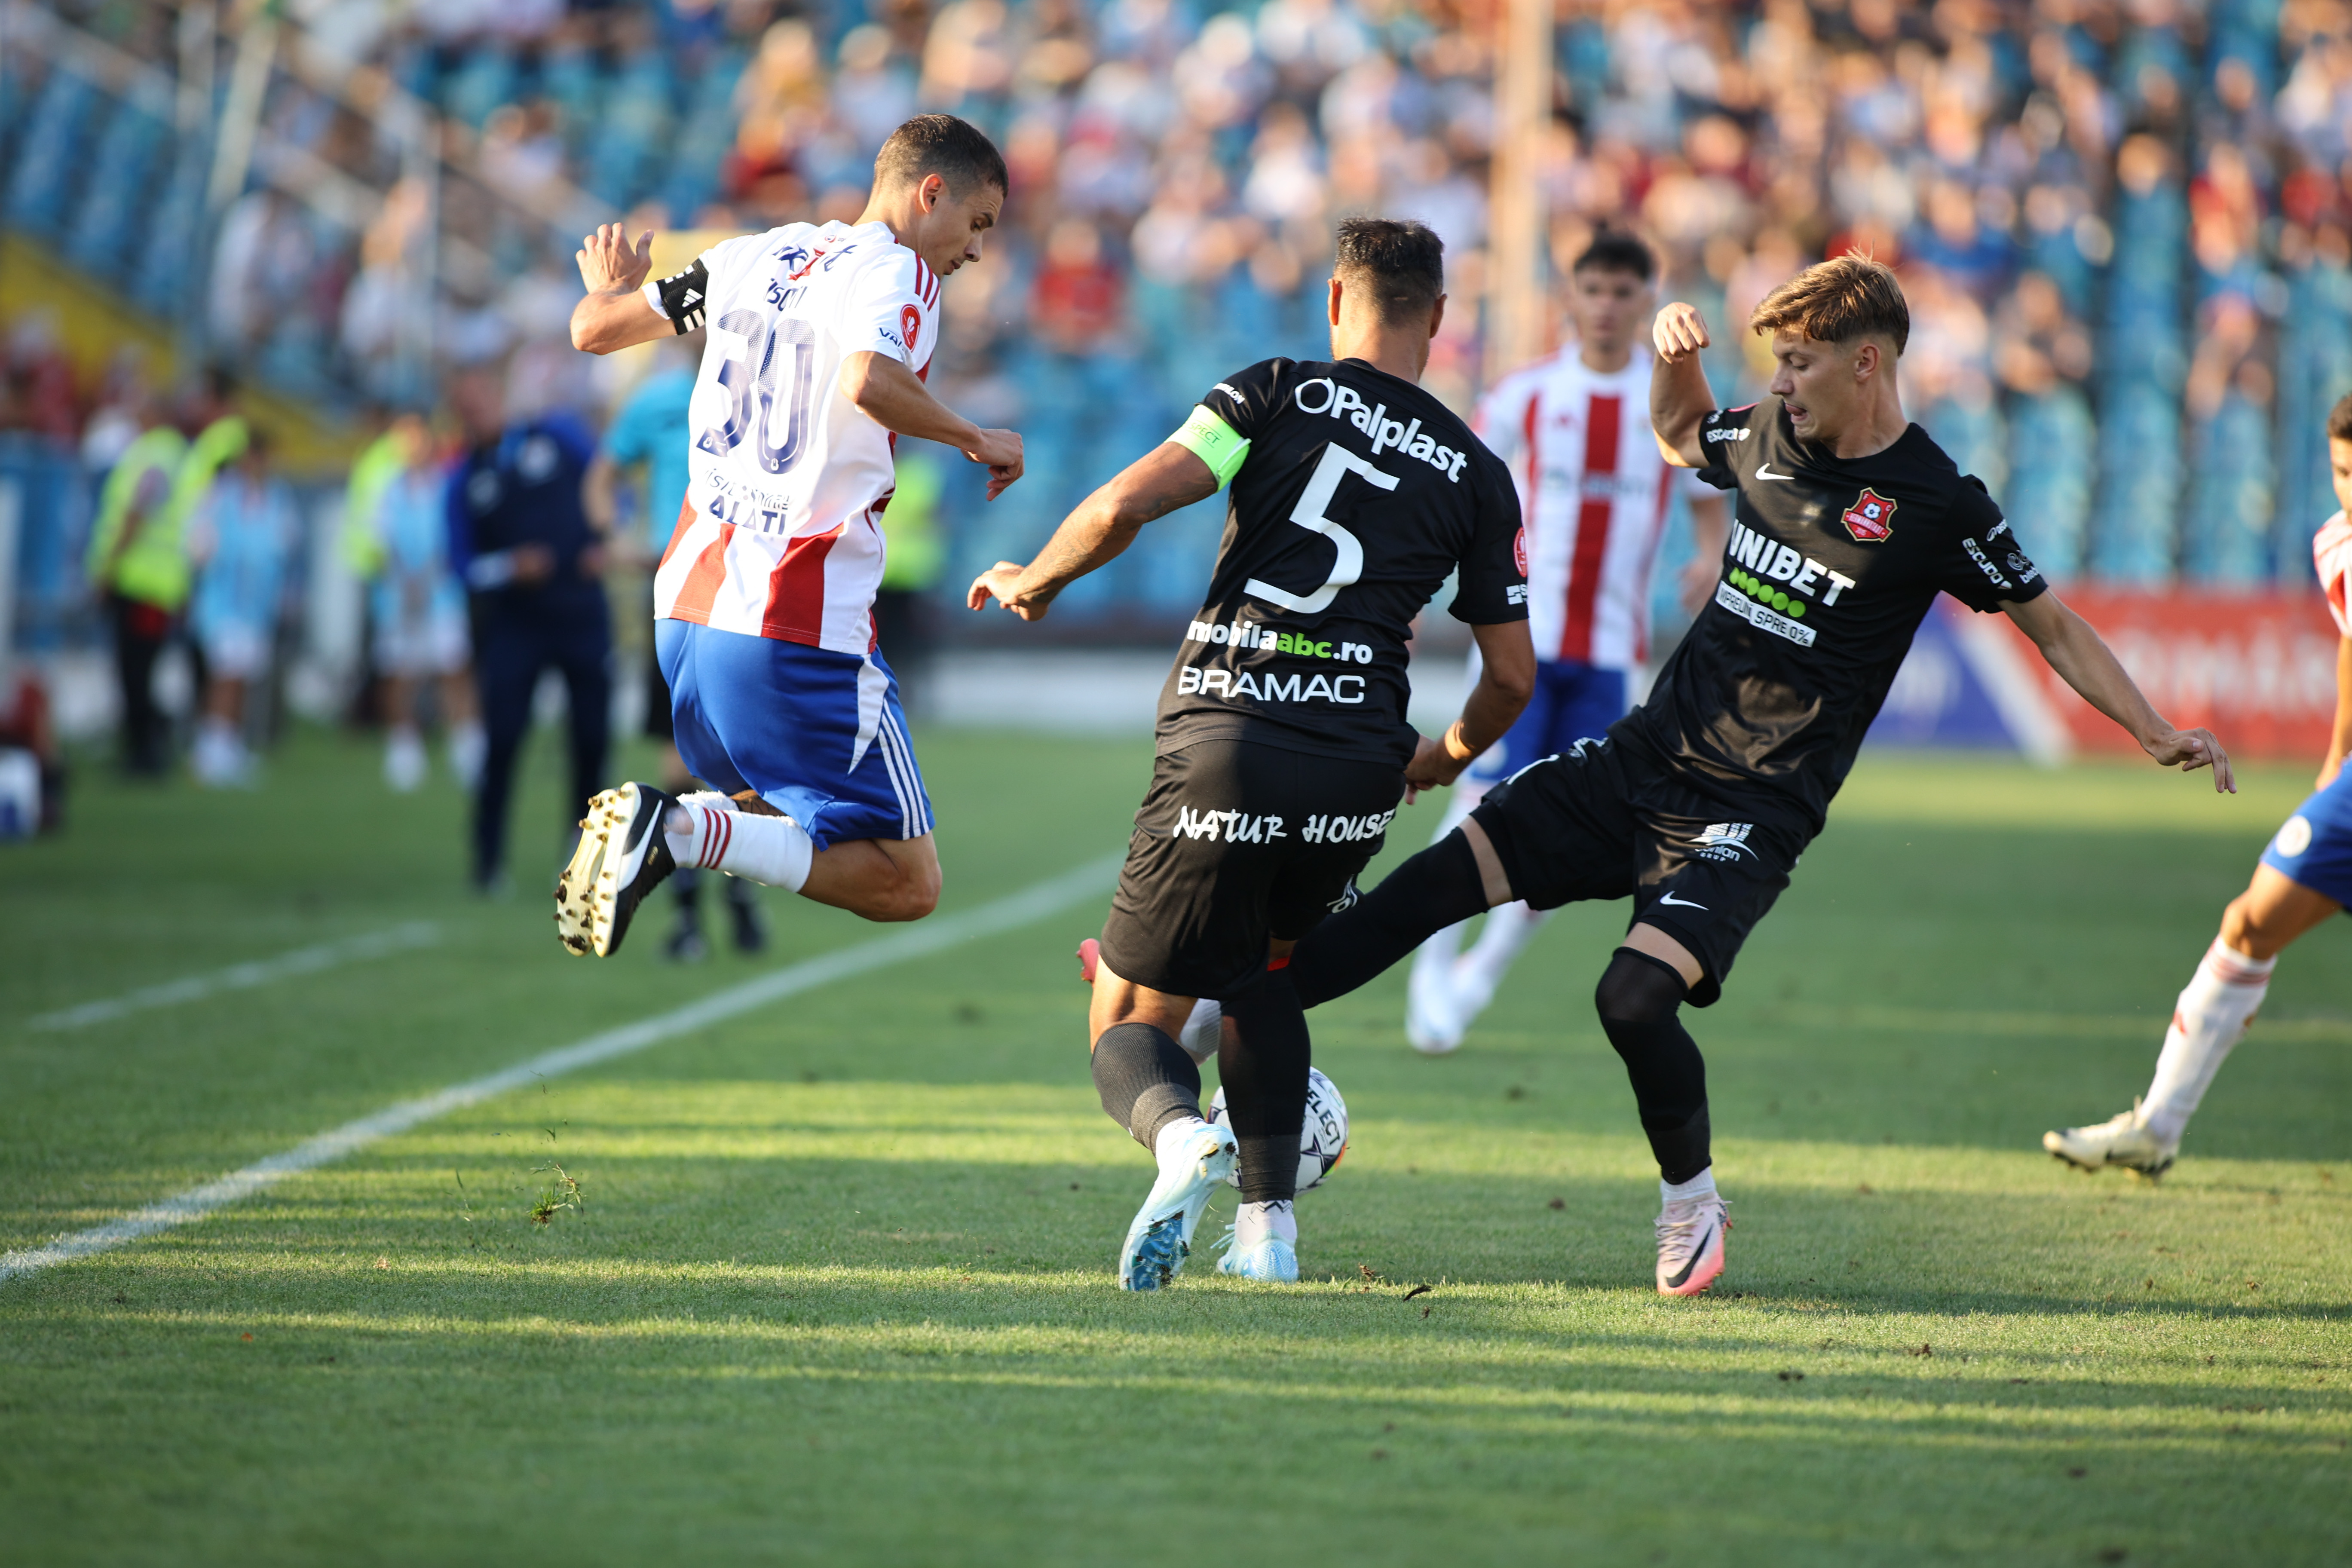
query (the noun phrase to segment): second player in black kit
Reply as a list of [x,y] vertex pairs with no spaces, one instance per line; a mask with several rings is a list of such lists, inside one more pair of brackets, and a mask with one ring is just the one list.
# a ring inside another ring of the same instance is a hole
[[[1355,988],[1440,929],[1495,904],[1497,880],[1539,910],[1582,900],[1632,898],[1629,929],[1646,925],[1671,940],[1618,948],[1596,994],[1603,1028],[1624,1060],[1668,1195],[1660,1224],[1662,1292],[1700,1290],[1720,1268],[1721,1203],[1714,1196],[1704,1061],[1675,1011],[1716,1001],[1747,936],[1780,895],[1847,773],[1925,616],[1940,592],[1987,613],[2032,600],[2047,587],[1979,481],[1963,475],[1916,424],[1865,456],[1839,457],[1832,441],[1801,439],[1781,395],[1744,408],[1708,411],[1696,422],[1702,479],[1738,494],[1735,518],[1716,590],[1657,677],[1648,700],[1598,740],[1531,765],[1486,795],[1464,829],[1408,862],[1359,905],[1302,942],[1293,965],[1294,984],[1307,1006]],[[1883,367],[1889,382],[1907,322],[1890,276],[1874,281],[1887,302]],[[1687,1223],[1668,1224],[1680,1198],[1710,1205]],[[1675,944],[1697,965],[1694,980],[1674,963]],[[1882,416],[1900,417],[1889,391]]]
[[[1159,703],[1155,766],[1101,941],[1089,1018],[1094,1078],[1107,1112],[1156,1156],[1160,1174],[1130,1227],[1118,1266],[1123,1287],[1155,1289],[1181,1269],[1212,1186],[1237,1165],[1243,1200],[1223,1270],[1255,1279],[1296,1279],[1294,1196],[1312,1053],[1303,1010],[1285,970],[1291,944],[1355,897],[1354,878],[1379,850],[1406,788],[1444,784],[1515,720],[1533,683],[1519,508],[1507,470],[1443,404],[1417,385],[1444,309],[1442,244],[1423,225],[1360,218],[1340,226],[1329,292],[1330,361],[1265,360],[1215,384],[1181,430],[1087,500],[1028,567],[1005,563],[973,584],[972,605],[995,602],[1034,619],[1064,584],[1116,555],[1146,522],[1232,484],[1226,524],[1208,595],[1188,628]],[[1472,625],[1486,666],[1459,720],[1438,743],[1422,740],[1408,722],[1407,646],[1413,620],[1452,576],[1451,615]],[[1230,1129],[1201,1118],[1199,1063],[1179,1042],[1197,998],[1223,1004],[1219,1064]]]
[[1381,849],[1419,738],[1408,721],[1407,646],[1413,619],[1458,568],[1451,615],[1474,626],[1526,619],[1519,510],[1507,470],[1443,404],[1418,387],[1360,362],[1302,363],[1277,358],[1219,382],[1179,437],[1214,449],[1225,442],[1244,443],[1213,578],[1160,697],[1155,769],[1102,940],[1103,955],[1118,975],[1168,994],[1223,998],[1251,984],[1265,966],[1268,938],[1291,941],[1351,898],[1353,877]]

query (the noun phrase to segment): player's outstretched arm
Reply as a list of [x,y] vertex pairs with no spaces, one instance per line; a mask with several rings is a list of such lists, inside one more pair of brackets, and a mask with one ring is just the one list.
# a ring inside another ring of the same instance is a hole
[[1055,595],[1067,584],[1122,553],[1144,525],[1171,511],[1217,493],[1218,479],[1206,462],[1189,449],[1171,442],[1162,444],[1101,487],[1068,516],[1030,565],[1003,561],[974,581],[967,595],[970,608],[982,611],[993,602],[1031,622],[1044,617]]
[[2211,766],[2217,792],[2235,793],[2233,773],[2225,752],[2213,734],[2205,729],[2176,730],[2158,714],[2094,628],[2047,591],[2028,602],[2001,602],[2001,609],[2033,641],[2047,663],[2080,695],[2128,732],[2160,766],[2179,766],[2185,772]]
[[651,268],[652,230],[646,231],[634,247],[628,242],[624,224],[604,225],[585,238],[574,258],[587,293],[572,313],[571,334],[574,348],[601,355],[675,333],[676,326],[646,299],[641,289]]
[[952,412],[932,395],[921,379],[903,363],[879,352],[863,351],[844,357],[840,381],[843,395],[877,423],[897,434],[932,441],[953,447],[991,470],[986,499],[992,500],[1024,474],[1024,465],[1022,437],[1011,430],[983,428]]
[[1472,626],[1480,655],[1480,676],[1465,703],[1462,716],[1437,740],[1423,737],[1405,772],[1408,805],[1423,791],[1453,784],[1465,767],[1509,730],[1533,694],[1537,673],[1537,661],[1528,624],[1525,620]]
[[2340,640],[2336,670],[2336,704],[2330,743],[2315,787],[2325,788],[2335,780],[2347,755],[2352,753],[2352,635]]
[[1654,321],[1653,333],[1654,352],[1651,393],[1651,422],[1660,451],[1673,465],[1687,468],[1706,467],[1706,460],[1700,437],[1700,421],[1717,407],[1698,354],[1711,341],[1701,312],[1685,302],[1665,305]]

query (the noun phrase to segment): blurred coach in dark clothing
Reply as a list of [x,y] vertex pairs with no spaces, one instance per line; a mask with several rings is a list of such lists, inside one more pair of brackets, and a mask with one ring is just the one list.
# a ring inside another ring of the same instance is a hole
[[475,660],[488,744],[474,821],[473,879],[479,891],[501,889],[509,799],[539,677],[550,666],[561,670],[568,689],[571,787],[567,823],[584,815],[588,799],[602,787],[609,743],[612,641],[608,605],[601,579],[608,551],[583,510],[581,487],[593,451],[593,436],[568,412],[511,421],[506,418],[501,372],[481,366],[460,372],[449,383],[449,397],[469,447],[452,474],[447,497],[453,562],[466,581],[474,606]]

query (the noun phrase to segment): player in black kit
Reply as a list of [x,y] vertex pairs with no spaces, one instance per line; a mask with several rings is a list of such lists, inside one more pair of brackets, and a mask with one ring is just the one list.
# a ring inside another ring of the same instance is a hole
[[[1126,1289],[1156,1289],[1181,1268],[1211,1191],[1238,1165],[1243,1202],[1223,1270],[1252,1279],[1297,1279],[1295,1194],[1311,1058],[1304,1011],[1285,966],[1295,941],[1354,897],[1353,878],[1378,850],[1402,796],[1448,783],[1516,720],[1534,684],[1519,510],[1509,472],[1443,404],[1417,385],[1444,312],[1442,243],[1422,225],[1365,219],[1341,225],[1329,290],[1332,362],[1267,360],[1217,384],[1174,437],[1088,498],[1028,567],[1004,562],[973,584],[970,600],[1038,619],[1063,586],[1120,553],[1144,523],[1233,484],[1228,519],[1212,585],[1160,699],[1155,767],[1101,942],[1090,1014],[1094,1076],[1107,1111],[1157,1157],[1160,1173],[1122,1247],[1118,1278]],[[1458,721],[1433,742],[1408,725],[1407,642],[1414,616],[1458,570],[1451,613],[1472,626],[1485,666]],[[1197,998],[1223,1003],[1220,1068],[1231,1130],[1201,1118],[1199,1066],[1177,1039]]]
[[1633,898],[1632,924],[1600,981],[1595,1000],[1604,1031],[1625,1063],[1663,1180],[1656,1283],[1662,1294],[1696,1295],[1721,1273],[1728,1220],[1712,1178],[1704,1065],[1678,1009],[1716,1002],[1746,935],[1770,907],[1815,835],[1936,595],[1946,591],[1979,612],[2006,612],[2072,688],[2125,728],[2159,764],[2214,768],[2217,789],[2232,789],[2227,757],[2207,731],[2176,731],[2157,714],[2092,628],[2057,601],[1986,491],[1901,414],[1895,367],[1908,333],[1908,310],[1890,268],[1848,256],[1809,268],[1760,302],[1750,326],[1771,336],[1776,369],[1767,398],[1744,409],[1717,409],[1696,354],[1709,338],[1696,309],[1670,304],[1654,326],[1653,426],[1670,460],[1738,495],[1721,581],[1641,707],[1596,741],[1527,767],[1486,799],[1456,833],[1408,861],[1347,912],[1319,927],[1293,957],[1292,984],[1308,1007],[1357,987],[1446,926],[1517,897],[1541,910],[1579,900]]

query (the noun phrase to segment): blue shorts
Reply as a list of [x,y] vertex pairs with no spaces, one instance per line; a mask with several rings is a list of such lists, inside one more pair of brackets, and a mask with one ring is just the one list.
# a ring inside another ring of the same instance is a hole
[[2309,796],[2279,830],[2261,857],[2261,861],[2305,887],[2347,906],[2352,906],[2352,764],[2346,765],[2329,785]]
[[865,658],[794,643],[712,628],[690,622],[662,618],[656,623],[656,651],[662,674],[670,688],[676,745],[688,770],[716,790],[731,795],[749,789],[803,825],[820,850],[837,841],[916,838],[932,830],[932,812],[908,734],[895,677],[877,653]]
[[1465,773],[1465,782],[1489,786],[1542,758],[1569,751],[1579,739],[1598,738],[1628,711],[1626,672],[1603,668],[1572,660],[1538,661],[1535,690],[1522,714],[1502,740],[1473,762]]

